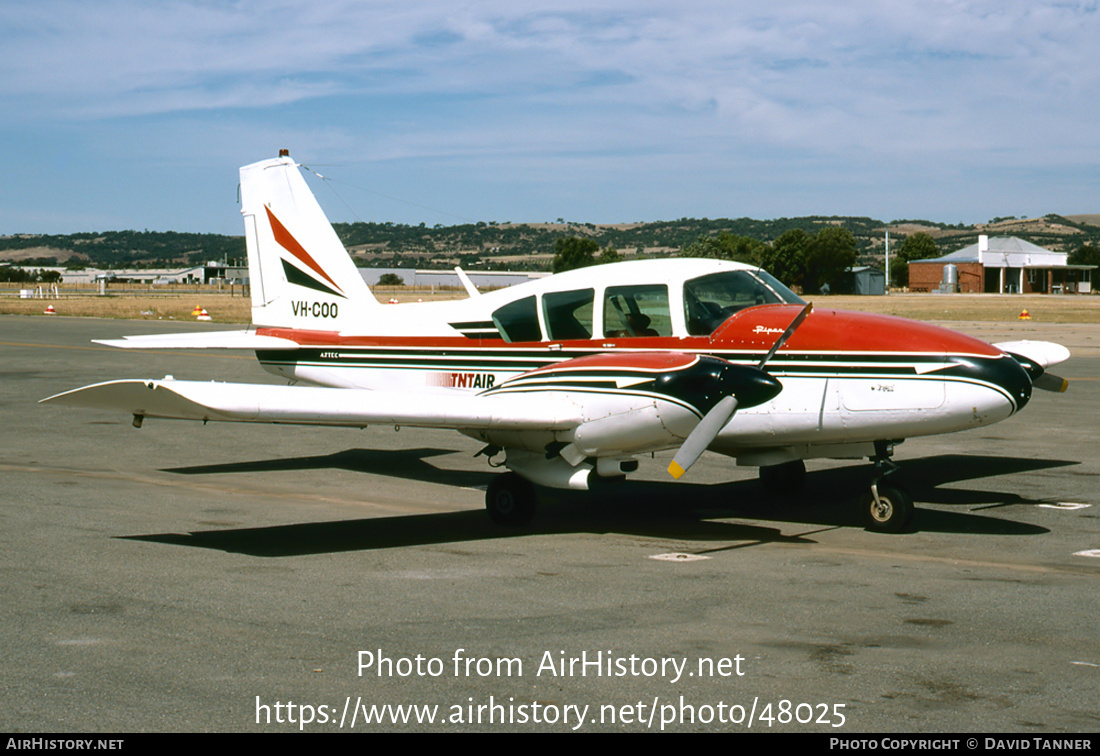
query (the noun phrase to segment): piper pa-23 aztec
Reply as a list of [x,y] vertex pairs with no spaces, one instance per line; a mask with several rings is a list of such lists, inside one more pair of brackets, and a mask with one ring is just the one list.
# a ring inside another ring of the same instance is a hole
[[125,411],[139,428],[145,417],[357,427],[375,424],[453,429],[487,444],[482,453],[510,469],[489,484],[485,501],[491,518],[503,524],[525,524],[535,512],[535,485],[586,490],[636,471],[640,454],[676,449],[669,473],[679,479],[706,449],[758,467],[765,486],[792,494],[804,482],[806,458],[868,458],[876,465],[870,490],[861,501],[868,528],[891,533],[905,529],[914,509],[911,496],[888,481],[894,444],[908,437],[960,431],[1001,421],[1025,407],[1033,387],[1062,391],[1066,381],[1044,372],[1070,355],[1060,344],[1025,341],[992,345],[943,328],[893,317],[814,309],[763,270],[734,262],[694,259],[632,261],[572,271],[481,295],[464,277],[469,297],[458,301],[382,305],[373,296],[286,151],[281,157],[243,167],[240,176],[252,302],[252,326],[245,331],[134,337],[100,343],[126,348],[222,348],[254,350],[264,369],[289,379],[291,385],[259,385],[177,380],[125,380],[102,383],[53,396],[44,402]]

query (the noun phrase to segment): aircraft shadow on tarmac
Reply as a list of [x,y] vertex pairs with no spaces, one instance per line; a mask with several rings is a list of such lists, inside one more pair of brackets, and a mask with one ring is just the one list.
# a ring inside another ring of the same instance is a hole
[[187,475],[199,475],[278,472],[333,469],[429,482],[452,486],[469,487],[486,486],[487,478],[485,471],[446,470],[430,464],[426,460],[431,457],[453,454],[454,449],[419,448],[415,449],[384,450],[350,449],[331,454],[304,457],[282,458],[170,468],[162,471]]
[[[715,544],[716,549],[700,544],[699,552],[733,549],[769,542],[813,543],[812,532],[785,537],[779,528],[724,521],[738,518],[820,526],[824,529],[862,526],[853,500],[868,487],[870,466],[859,465],[808,472],[804,492],[794,499],[770,499],[755,480],[706,485],[681,482],[628,481],[589,493],[540,489],[540,509],[533,523],[521,530],[494,525],[481,510],[223,530],[124,536],[128,539],[183,545],[265,557],[293,556],[566,533],[616,533],[670,540],[689,540]],[[1005,485],[1011,485],[1012,475],[1077,464],[1071,461],[1013,458],[973,455],[938,455],[907,460],[893,480],[907,487],[919,505],[913,529],[928,532],[1011,535],[1036,535],[1048,532],[1045,528],[1004,518],[975,514],[972,509],[1040,504],[1048,499],[1029,499],[1013,492],[939,486],[983,478],[1006,476]],[[331,468],[470,487],[486,485],[489,473],[438,469],[424,460],[452,451],[428,448],[384,451],[348,450],[330,455],[176,468],[169,471],[189,475],[282,471]],[[920,508],[921,502],[969,508],[964,512]]]

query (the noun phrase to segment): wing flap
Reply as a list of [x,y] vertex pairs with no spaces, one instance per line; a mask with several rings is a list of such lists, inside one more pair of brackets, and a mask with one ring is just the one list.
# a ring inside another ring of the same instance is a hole
[[533,402],[519,395],[480,396],[459,390],[444,390],[412,397],[408,393],[354,389],[164,380],[112,380],[45,398],[42,403],[119,411],[141,417],[221,421],[300,424],[357,427],[373,424],[387,424],[450,429],[541,430],[567,430],[580,422],[575,405],[564,399],[547,397],[545,401]]

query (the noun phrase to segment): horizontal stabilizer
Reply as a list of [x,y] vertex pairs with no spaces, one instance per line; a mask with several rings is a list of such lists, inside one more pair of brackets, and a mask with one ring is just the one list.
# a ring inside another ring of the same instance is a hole
[[120,411],[141,418],[160,418],[359,427],[378,424],[457,429],[562,430],[574,427],[578,421],[575,406],[565,401],[532,402],[523,396],[479,396],[462,390],[442,389],[418,396],[415,402],[409,402],[407,393],[354,389],[164,380],[125,380],[100,383],[49,397],[43,403]]
[[299,345],[292,340],[258,334],[250,329],[242,331],[219,331],[133,336],[126,336],[121,339],[101,340],[92,340],[96,343],[114,347],[132,349],[202,349],[291,350],[298,349]]

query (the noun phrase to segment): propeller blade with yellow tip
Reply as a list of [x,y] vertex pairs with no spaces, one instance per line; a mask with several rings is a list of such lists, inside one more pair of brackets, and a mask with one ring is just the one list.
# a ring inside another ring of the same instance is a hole
[[689,435],[678,451],[668,469],[669,473],[677,479],[684,475],[713,441],[720,431],[732,418],[736,411],[738,404],[734,395],[727,395],[720,400],[702,419]]

